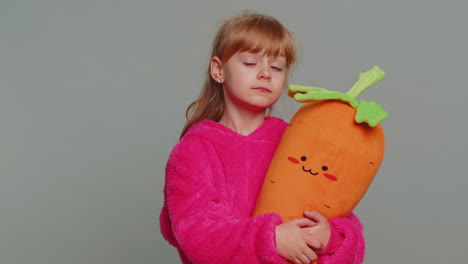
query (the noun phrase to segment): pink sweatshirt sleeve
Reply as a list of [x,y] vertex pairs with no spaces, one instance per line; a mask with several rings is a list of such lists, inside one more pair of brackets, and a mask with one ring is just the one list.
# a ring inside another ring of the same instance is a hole
[[[194,140],[180,148],[175,148],[171,154],[166,169],[165,202],[166,217],[170,220],[171,226],[161,225],[162,232],[167,240],[178,247],[192,263],[202,264],[215,263],[285,263],[284,259],[278,255],[275,243],[275,227],[282,222],[278,214],[267,214],[250,218],[236,218],[230,206],[233,201],[226,201],[224,195],[217,187],[214,179],[216,171],[213,170],[210,160],[215,159],[207,144],[199,140]],[[171,241],[169,233],[172,233],[175,240]]]
[[[364,262],[365,246],[365,241],[363,235],[363,228],[359,219],[355,214],[351,213],[348,217],[342,218],[336,218],[329,221],[331,228],[336,230],[334,234],[333,229],[330,239],[330,246],[327,246],[325,254],[319,256],[319,264],[360,264]],[[341,244],[337,245],[336,241],[341,241]],[[336,237],[338,233],[340,237]]]

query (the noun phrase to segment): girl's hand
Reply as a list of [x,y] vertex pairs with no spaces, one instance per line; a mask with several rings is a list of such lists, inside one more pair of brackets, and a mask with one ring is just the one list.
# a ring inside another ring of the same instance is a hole
[[[289,221],[279,225],[276,228],[276,243],[279,254],[283,257],[294,263],[301,264],[308,264],[317,259],[317,256],[313,249],[320,251],[323,250],[323,246],[320,240],[314,238],[314,235],[307,232],[305,228],[311,228],[317,224],[313,221],[306,218],[302,218]],[[312,229],[312,233],[316,232]]]
[[319,213],[315,211],[311,212],[307,211],[304,214],[306,217],[315,222],[315,225],[311,226],[307,226],[302,229],[311,235],[312,235],[314,239],[319,240],[323,246],[323,247],[318,250],[315,251],[315,253],[320,253],[325,249],[328,244],[330,237],[331,232],[330,230],[330,226],[327,219],[322,215]]

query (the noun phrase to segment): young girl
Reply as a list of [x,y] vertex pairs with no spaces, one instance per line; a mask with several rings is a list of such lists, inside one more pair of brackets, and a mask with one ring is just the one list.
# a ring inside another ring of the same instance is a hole
[[295,263],[307,264],[317,259],[322,263],[362,263],[364,254],[364,242],[361,223],[353,213],[348,218],[339,218],[328,221],[316,212],[305,212],[305,217],[283,223],[279,215],[274,213],[251,217],[267,169],[287,123],[268,114],[271,107],[276,103],[287,84],[290,69],[296,58],[295,45],[290,33],[273,17],[252,13],[245,13],[226,20],[220,28],[214,40],[212,54],[203,91],[197,100],[190,105],[187,111],[187,121],[179,141],[170,154],[166,169],[165,201],[160,217],[161,232],[171,245],[177,248],[183,263],[214,263],[218,264],[233,263],[251,264],[258,263],[284,263],[288,260]]

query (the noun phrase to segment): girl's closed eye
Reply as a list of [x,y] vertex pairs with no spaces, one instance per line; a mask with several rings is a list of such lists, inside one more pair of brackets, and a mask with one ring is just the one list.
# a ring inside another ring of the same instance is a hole
[[282,71],[283,69],[283,67],[275,65],[272,65],[271,68],[277,71]]
[[254,62],[244,62],[244,65],[251,66],[256,65],[256,63]]
[[282,71],[285,69],[285,61],[284,57],[277,57],[271,62],[270,66],[273,70],[281,72]]

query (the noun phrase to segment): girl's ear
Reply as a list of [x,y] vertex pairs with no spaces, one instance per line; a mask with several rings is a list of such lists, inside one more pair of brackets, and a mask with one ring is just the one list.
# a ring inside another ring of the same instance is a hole
[[222,63],[218,56],[213,56],[210,62],[210,73],[212,78],[217,82],[221,84],[224,82],[223,78],[222,67]]

